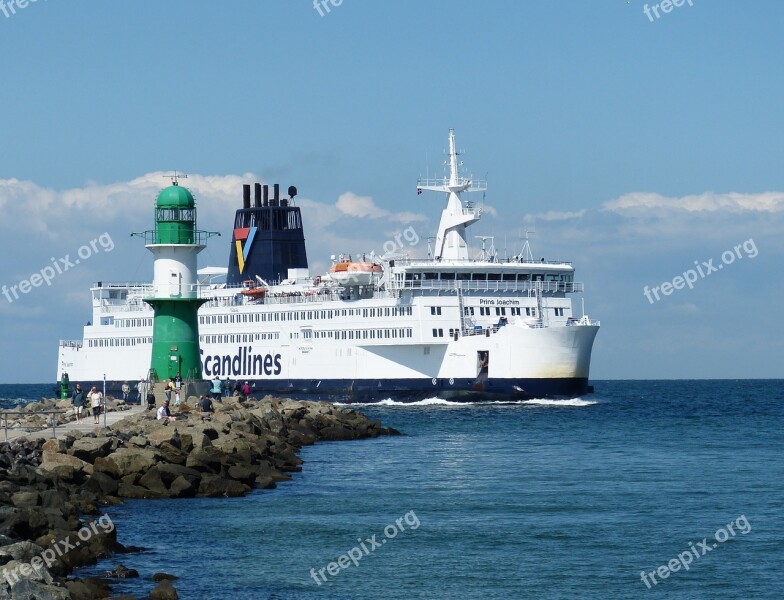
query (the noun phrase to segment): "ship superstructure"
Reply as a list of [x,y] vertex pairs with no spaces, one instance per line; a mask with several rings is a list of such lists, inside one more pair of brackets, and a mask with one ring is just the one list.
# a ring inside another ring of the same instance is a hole
[[[313,276],[308,270],[302,215],[295,205],[296,187],[288,188],[288,198],[281,198],[277,184],[271,197],[267,186],[256,185],[252,207],[249,186],[243,187],[243,207],[237,211],[228,268],[203,268],[193,290],[203,302],[198,314],[203,377],[249,381],[256,392],[358,401],[428,397],[482,399],[578,396],[587,392],[592,345],[600,323],[573,312],[569,294],[583,291],[570,262],[534,260],[529,251],[503,260],[484,245],[480,255],[472,259],[467,228],[481,218],[481,209],[462,196],[486,189],[486,183],[461,175],[453,130],[449,130],[449,176],[436,180],[419,180],[418,192],[438,192],[447,196],[431,255],[425,259],[390,253],[381,257],[337,257],[328,273]],[[93,323],[84,328],[84,340],[60,342],[58,378],[67,371],[72,381],[98,381],[105,372],[108,379],[122,382],[149,374],[153,313],[144,300],[151,295],[150,285],[105,284],[92,287]]]

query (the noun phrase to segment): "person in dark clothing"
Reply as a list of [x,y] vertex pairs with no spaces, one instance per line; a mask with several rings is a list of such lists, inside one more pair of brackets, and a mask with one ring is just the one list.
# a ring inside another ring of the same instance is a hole
[[80,423],[81,415],[83,411],[84,407],[87,403],[87,394],[82,390],[81,385],[77,383],[74,391],[72,397],[72,402],[74,409],[77,424]]
[[152,392],[148,392],[146,396],[147,408],[147,410],[154,409],[156,404],[156,401],[155,396]]
[[201,412],[205,412],[209,413],[214,412],[213,404],[211,398],[207,396],[202,396],[198,402],[198,406]]

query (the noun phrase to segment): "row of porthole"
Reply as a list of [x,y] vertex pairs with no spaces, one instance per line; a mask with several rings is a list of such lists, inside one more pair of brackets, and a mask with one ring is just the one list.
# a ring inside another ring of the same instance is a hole
[[[438,379],[434,378],[432,379],[432,383],[434,386],[437,385],[437,380]],[[454,384],[454,379],[452,378],[449,379],[449,384],[452,385]]]

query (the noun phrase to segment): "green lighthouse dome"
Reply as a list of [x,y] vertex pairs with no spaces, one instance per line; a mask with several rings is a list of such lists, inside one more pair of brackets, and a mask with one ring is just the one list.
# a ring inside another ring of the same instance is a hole
[[189,209],[195,207],[195,201],[190,191],[185,188],[178,185],[172,185],[162,190],[159,194],[156,200],[156,207],[160,209],[171,208]]

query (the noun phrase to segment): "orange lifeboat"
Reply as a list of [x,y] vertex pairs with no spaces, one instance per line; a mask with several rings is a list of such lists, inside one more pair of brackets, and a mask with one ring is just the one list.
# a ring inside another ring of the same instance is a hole
[[329,270],[329,275],[331,279],[342,285],[354,286],[371,284],[374,276],[379,276],[383,271],[381,264],[364,261],[353,261],[349,259],[340,261],[333,264]]
[[263,287],[257,287],[255,282],[251,280],[244,282],[244,289],[241,290],[241,294],[252,299],[262,299],[265,297],[267,289]]

